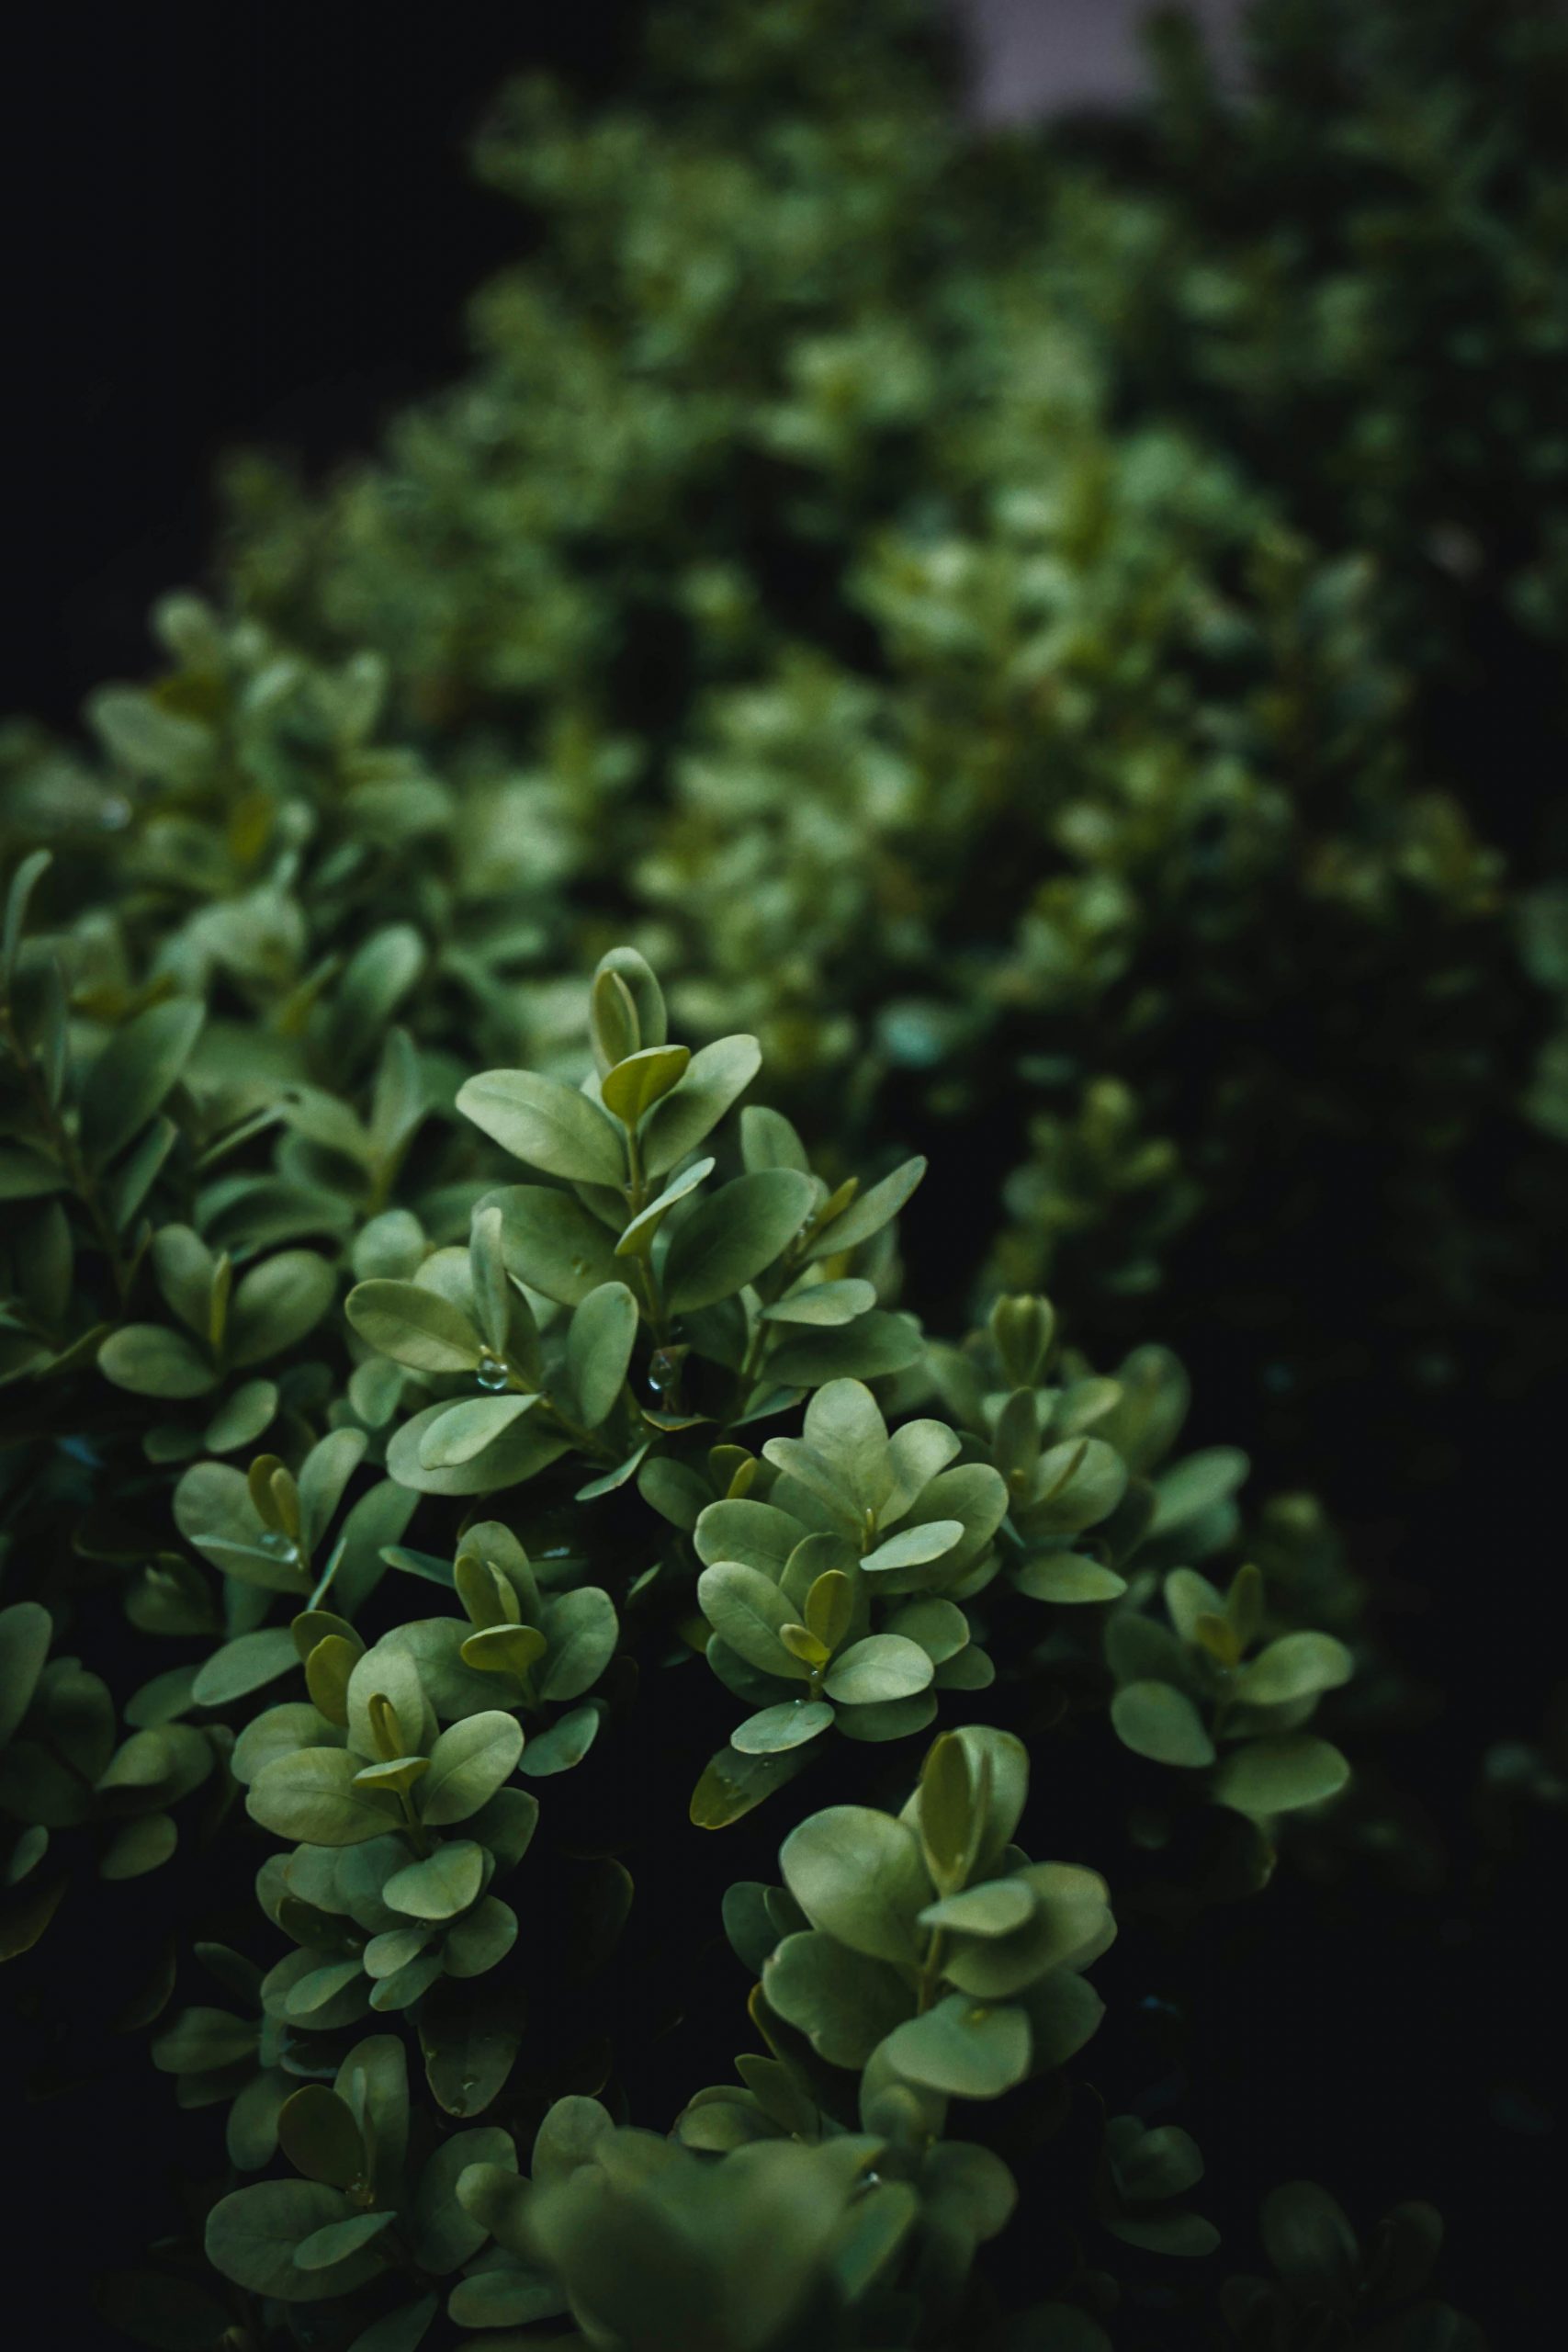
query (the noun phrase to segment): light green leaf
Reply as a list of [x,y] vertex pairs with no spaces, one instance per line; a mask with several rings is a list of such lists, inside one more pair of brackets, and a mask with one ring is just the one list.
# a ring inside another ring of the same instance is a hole
[[1327,1741],[1306,1734],[1249,1742],[1225,1758],[1215,1777],[1213,1792],[1215,1802],[1256,1819],[1266,1819],[1277,1814],[1320,1803],[1347,1786],[1351,1770],[1344,1756]]
[[195,1703],[219,1708],[264,1686],[299,1664],[293,1638],[288,1629],[264,1628],[231,1640],[204,1662],[196,1674],[190,1695]]
[[430,1753],[430,1770],[420,1791],[420,1814],[425,1825],[444,1826],[469,1818],[511,1776],[524,1747],[524,1733],[513,1716],[498,1710],[468,1717],[451,1725],[438,1736]]
[[705,1306],[739,1292],[782,1254],[801,1228],[814,1198],[811,1180],[791,1170],[776,1169],[742,1175],[700,1204],[674,1234],[664,1270],[666,1294],[671,1311],[678,1314]]
[[716,1163],[709,1157],[694,1162],[672,1181],[626,1227],[613,1247],[615,1259],[648,1255],[655,1235],[671,1209],[705,1182]]
[[565,1082],[526,1070],[491,1070],[470,1079],[457,1091],[457,1110],[513,1156],[547,1173],[586,1184],[623,1186],[626,1174],[625,1146],[615,1127],[598,1104]]
[[270,1759],[256,1773],[250,1789],[246,1808],[254,1819],[279,1837],[303,1843],[334,1847],[353,1845],[387,1833],[400,1818],[395,1801],[355,1784],[361,1759],[340,1748],[302,1749]]
[[82,1147],[90,1163],[99,1168],[111,1159],[154,1114],[182,1074],[206,1018],[203,1005],[195,1000],[175,997],[143,1011],[107,1039],[87,1076],[81,1099],[80,1129]]
[[1126,1579],[1087,1555],[1070,1552],[1036,1554],[1022,1560],[1015,1577],[1019,1589],[1032,1599],[1064,1605],[1081,1605],[1116,1599],[1127,1589]]
[[240,1281],[231,1302],[225,1350],[230,1363],[243,1368],[285,1352],[315,1328],[332,1305],[336,1292],[336,1275],[331,1263],[311,1250],[287,1250],[255,1264]]
[[576,1308],[568,1334],[567,1359],[568,1378],[584,1425],[596,1430],[613,1409],[626,1378],[639,1320],[635,1297],[624,1283],[611,1280],[591,1293]]
[[206,2228],[207,2256],[220,2274],[250,2292],[286,2301],[312,2301],[348,2290],[376,2274],[381,2265],[374,2248],[359,2248],[328,2274],[299,2268],[295,2260],[295,2250],[318,2232],[348,2217],[343,2193],[323,2183],[306,2180],[277,2180],[252,2184],[220,2199],[209,2214]]
[[768,1106],[749,1105],[741,1112],[739,1125],[743,1164],[749,1171],[778,1167],[789,1168],[809,1174],[809,1160],[798,1134],[788,1119]]
[[344,1310],[354,1329],[380,1353],[419,1371],[445,1374],[474,1371],[485,1351],[482,1338],[469,1317],[437,1291],[421,1284],[374,1279],[357,1285],[348,1295]]
[[769,2007],[807,2038],[820,2056],[835,2066],[863,2067],[879,2043],[910,2015],[915,1993],[899,1972],[883,1962],[850,1951],[824,1932],[812,1930],[785,1937],[762,1966],[762,1986]]
[[702,1142],[754,1078],[761,1064],[761,1049],[754,1036],[735,1035],[714,1041],[695,1054],[679,1085],[658,1103],[649,1117],[642,1146],[644,1165],[649,1176],[661,1175]]
[[0,1749],[7,1744],[27,1713],[48,1657],[52,1636],[52,1621],[48,1611],[37,1601],[24,1600],[0,1610]]
[[928,1161],[918,1156],[903,1163],[886,1179],[854,1199],[844,1211],[824,1227],[808,1255],[813,1259],[834,1255],[859,1246],[878,1232],[900,1213],[927,1171]]
[[1024,2008],[1012,2005],[992,2007],[958,1993],[944,1997],[929,2011],[898,2026],[883,2044],[887,2063],[908,2080],[949,2096],[975,2098],[997,2098],[1026,2078],[1032,2055],[1030,2022]]
[[800,1825],[784,1842],[779,1856],[785,1883],[812,1923],[856,1951],[886,1961],[908,1962],[918,1959],[920,1940],[917,1921],[931,1893],[917,1838],[908,1825],[865,1807],[840,1804],[816,1815]]
[[1111,1723],[1120,1739],[1134,1752],[1161,1763],[1189,1769],[1203,1767],[1214,1761],[1214,1747],[1195,1704],[1184,1692],[1163,1681],[1149,1679],[1130,1682],[1116,1691],[1111,1702]]
[[864,1572],[874,1575],[927,1564],[942,1558],[958,1545],[966,1532],[963,1521],[955,1520],[936,1520],[900,1531],[864,1555],[860,1565]]
[[930,1686],[933,1671],[932,1658],[916,1642],[890,1633],[867,1636],[846,1650],[836,1659],[823,1680],[827,1695],[838,1704],[854,1706],[911,1697]]
[[1353,1673],[1353,1658],[1345,1645],[1326,1634],[1304,1631],[1289,1634],[1269,1644],[1259,1656],[1237,1672],[1233,1688],[1236,1699],[1249,1705],[1269,1706],[1288,1703],[1345,1684]]
[[470,1460],[433,1468],[423,1464],[419,1452],[431,1423],[453,1408],[440,1404],[426,1408],[399,1429],[388,1447],[388,1469],[399,1485],[421,1492],[456,1496],[486,1494],[523,1482],[568,1451],[569,1440],[536,1415],[520,1416]]
[[1187,1528],[1221,1505],[1227,1503],[1248,1475],[1250,1464],[1246,1453],[1235,1448],[1216,1445],[1189,1455],[1156,1479],[1156,1510],[1149,1530],[1152,1536],[1166,1536],[1178,1528]]
[[739,1725],[731,1736],[732,1746],[741,1754],[761,1755],[778,1753],[804,1745],[830,1728],[835,1719],[833,1707],[819,1701],[791,1700],[758,1712]]
[[705,1617],[720,1638],[740,1657],[764,1673],[803,1679],[808,1672],[779,1639],[781,1626],[792,1621],[793,1613],[783,1593],[764,1574],[738,1563],[725,1562],[705,1570],[698,1581],[698,1600]]
[[473,1840],[445,1843],[431,1855],[395,1872],[382,1888],[382,1898],[390,1908],[412,1917],[438,1921],[454,1917],[474,1902],[481,1888],[485,1857],[483,1848]]
[[849,1323],[875,1306],[876,1295],[874,1285],[858,1278],[809,1284],[793,1291],[784,1298],[761,1310],[763,1321],[821,1327],[837,1327]]
[[558,1702],[578,1697],[597,1680],[613,1656],[618,1635],[616,1611],[608,1593],[599,1587],[588,1586],[558,1595],[549,1606],[547,1623],[549,1656],[540,1691],[546,1701]]
[[600,1091],[604,1104],[629,1129],[636,1129],[646,1114],[682,1080],[692,1059],[688,1048],[679,1046],[660,1045],[645,1047],[619,1061],[603,1075]]
[[536,1395],[510,1394],[465,1398],[436,1411],[423,1428],[418,1444],[418,1459],[423,1469],[437,1470],[457,1466],[474,1460],[541,1400]]
[[570,1306],[579,1305],[591,1292],[616,1276],[615,1244],[603,1224],[571,1193],[547,1187],[516,1186],[487,1195],[483,1205],[494,1206],[501,1213],[503,1256],[509,1272],[543,1296]]
[[535,1736],[526,1746],[520,1769],[530,1778],[551,1776],[576,1766],[593,1744],[603,1717],[600,1706],[591,1702],[569,1712],[545,1731]]
[[135,1393],[171,1399],[190,1397],[209,1393],[219,1385],[217,1373],[186,1335],[165,1327],[134,1323],[111,1333],[104,1342],[97,1358],[99,1369],[117,1385]]

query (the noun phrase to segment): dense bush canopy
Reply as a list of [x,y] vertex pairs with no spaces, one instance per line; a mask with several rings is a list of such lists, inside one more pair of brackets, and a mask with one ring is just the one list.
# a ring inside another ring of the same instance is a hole
[[[1565,1336],[1539,1266],[1563,1231],[1568,846],[1538,783],[1562,748],[1568,454],[1556,414],[1568,32],[1531,7],[1261,0],[1252,97],[1224,97],[1177,25],[1147,121],[979,136],[957,114],[941,28],[915,0],[656,11],[644,82],[608,111],[527,85],[500,101],[477,163],[530,216],[531,254],[476,298],[472,370],[324,487],[257,457],[234,465],[214,582],[159,606],[156,674],[92,693],[82,742],[15,722],[0,747],[10,887],[4,950],[0,1756],[7,1958],[68,1936],[90,1880],[180,1884],[181,1935],[124,2013],[186,2107],[222,2109],[224,2155],[179,2241],[105,2290],[112,2325],[152,2345],[590,2345],[604,2352],[919,2346],[1472,2346],[1480,2335],[1430,2292],[1438,2217],[1407,2203],[1360,2240],[1326,2190],[1296,2179],[1263,2204],[1264,2278],[1219,2261],[1197,2144],[1149,2058],[1134,1972],[1222,1905],[1367,1870],[1415,1885],[1427,1852],[1382,1753],[1411,1684],[1323,1506],[1432,1485],[1450,1506]],[[1245,1427],[1181,1443],[1190,1396],[1172,1332],[1202,1367],[1240,1360]],[[1500,698],[1529,733],[1518,784],[1497,783]]]

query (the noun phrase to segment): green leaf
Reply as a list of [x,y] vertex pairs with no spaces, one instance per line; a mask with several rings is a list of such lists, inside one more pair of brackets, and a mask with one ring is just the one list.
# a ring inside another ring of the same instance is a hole
[[694,1826],[710,1830],[724,1827],[741,1818],[795,1776],[810,1758],[809,1745],[789,1750],[747,1755],[728,1744],[713,1757],[700,1776],[690,1803],[689,1817]]
[[1099,1602],[1118,1598],[1127,1589],[1126,1579],[1087,1555],[1069,1552],[1035,1554],[1023,1561],[1016,1572],[1017,1587],[1032,1599],[1065,1605],[1077,1605]]
[[1034,1917],[1036,1902],[1032,1889],[1022,1879],[1011,1878],[984,1883],[958,1892],[926,1908],[920,1915],[920,1924],[927,1928],[951,1928],[956,1932],[989,1938],[1007,1935]]
[[923,1346],[918,1327],[909,1317],[874,1309],[838,1329],[826,1329],[789,1338],[769,1353],[766,1369],[779,1384],[794,1387],[812,1387],[842,1378],[867,1381],[907,1370],[919,1360]]
[[417,1449],[420,1466],[427,1471],[453,1468],[473,1461],[541,1401],[536,1395],[513,1394],[466,1398],[438,1410],[423,1425]]
[[218,1374],[186,1335],[158,1325],[132,1324],[111,1333],[98,1352],[98,1367],[115,1385],[140,1394],[171,1399],[186,1398],[209,1393],[218,1385]]
[[193,999],[173,998],[147,1009],[111,1035],[100,1051],[84,1084],[80,1114],[81,1145],[90,1163],[99,1168],[112,1159],[155,1114],[180,1077],[204,1023],[204,1006]]
[[1090,1437],[1069,1440],[1046,1451],[1036,1466],[1025,1515],[1029,1532],[1072,1536],[1106,1519],[1122,1498],[1128,1485],[1128,1470],[1119,1453],[1104,1441]]
[[439,2309],[438,2298],[432,2295],[384,2315],[355,2337],[347,2352],[418,2352]]
[[0,1749],[8,1743],[27,1713],[49,1655],[52,1635],[52,1619],[39,1603],[27,1600],[0,1610]]
[[928,1564],[943,1557],[959,1544],[966,1532],[963,1522],[956,1520],[935,1520],[900,1531],[863,1556],[861,1566],[865,1573],[875,1575]]
[[597,1680],[613,1656],[618,1635],[616,1611],[608,1593],[599,1587],[588,1586],[558,1595],[550,1604],[547,1621],[549,1653],[540,1693],[546,1701],[559,1702],[578,1697]]
[[468,1819],[510,1778],[524,1749],[524,1733],[513,1716],[498,1710],[468,1717],[442,1732],[430,1751],[430,1769],[420,1791],[420,1815],[425,1825],[443,1826]]
[[671,1312],[681,1314],[711,1305],[738,1292],[783,1254],[800,1229],[815,1198],[811,1180],[791,1170],[776,1169],[742,1175],[700,1204],[675,1232],[664,1270],[666,1294]]
[[[433,2095],[446,2113],[462,2117],[482,2111],[504,2087],[521,2041],[522,2009],[514,1993],[466,1991],[448,2003],[440,1993],[431,1995],[421,2009],[419,2030],[427,2082]],[[529,1796],[526,1801],[537,1814],[536,1803]]]
[[1348,1785],[1351,1770],[1344,1756],[1325,1739],[1300,1734],[1252,1741],[1227,1756],[1216,1774],[1213,1789],[1214,1802],[1258,1820],[1325,1801]]
[[886,1634],[865,1637],[842,1653],[824,1678],[826,1694],[839,1705],[863,1705],[909,1697],[926,1689],[932,1679],[933,1661],[916,1642],[897,1634]]
[[903,1975],[883,1962],[848,1951],[831,1937],[815,1929],[784,1938],[762,1966],[762,1988],[770,2007],[808,2039],[820,2056],[833,2065],[863,2068],[879,2043],[911,2014],[915,1996]]
[[323,2295],[345,2292],[377,2274],[381,2266],[374,2248],[360,2247],[327,2273],[300,2268],[295,2261],[296,2249],[317,2233],[346,2219],[343,2194],[323,2183],[306,2180],[279,2180],[254,2184],[224,2197],[210,2210],[206,2227],[207,2257],[222,2275],[253,2293],[293,2301],[320,2300]]
[[310,1250],[284,1251],[259,1263],[243,1276],[234,1293],[229,1316],[225,1350],[230,1363],[242,1368],[283,1353],[314,1329],[332,1305],[336,1294],[336,1275],[330,1262]]
[[468,1914],[448,1929],[440,1951],[445,1973],[459,1980],[469,1980],[497,1965],[513,1945],[520,1928],[516,1913],[505,1903],[487,1895]]
[[277,2120],[277,2143],[288,2160],[306,2177],[346,2191],[366,2171],[366,2151],[360,2129],[349,2107],[324,2085],[310,2084],[294,2092],[280,2109]]
[[802,1679],[807,1671],[779,1639],[781,1626],[792,1621],[793,1613],[781,1589],[760,1571],[728,1561],[705,1570],[698,1581],[698,1600],[705,1617],[720,1638],[740,1657],[765,1673]]
[[1357,2238],[1341,2207],[1328,2192],[1312,2181],[1293,2181],[1275,2188],[1264,2199],[1260,2215],[1261,2236],[1269,2260],[1296,2295],[1336,2308],[1345,2306],[1354,2293],[1360,2264]]
[[878,1232],[900,1213],[927,1171],[928,1161],[918,1156],[901,1164],[887,1178],[860,1195],[825,1226],[808,1253],[814,1260],[856,1248]]
[[200,1706],[220,1707],[250,1693],[296,1668],[299,1661],[292,1636],[288,1629],[265,1628],[238,1637],[209,1657],[197,1671],[190,1696]]
[[865,1807],[840,1804],[808,1818],[787,1838],[779,1855],[786,1886],[813,1924],[856,1951],[882,1960],[908,1962],[919,1959],[920,1939],[917,1921],[931,1893],[916,1837],[907,1824]]
[[1249,1705],[1269,1706],[1288,1703],[1345,1684],[1353,1674],[1353,1658],[1345,1645],[1326,1634],[1302,1630],[1283,1636],[1269,1645],[1259,1656],[1237,1672],[1233,1687],[1235,1698]]
[[301,2270],[317,2271],[327,2269],[377,2241],[394,2224],[398,2217],[390,2211],[356,2213],[312,2233],[295,2249],[295,2262]]
[[767,1571],[778,1580],[807,1532],[798,1521],[774,1506],[739,1498],[712,1503],[699,1514],[695,1526],[695,1546],[699,1557],[710,1566],[731,1561]]
[[388,1469],[399,1485],[421,1492],[455,1496],[486,1494],[523,1482],[568,1451],[569,1440],[536,1415],[520,1416],[470,1460],[432,1468],[422,1463],[420,1450],[430,1425],[453,1408],[437,1404],[414,1416],[397,1431],[388,1448]]
[[126,1881],[159,1868],[171,1858],[176,1849],[178,1834],[175,1821],[165,1813],[153,1813],[129,1823],[118,1832],[99,1863],[99,1875],[107,1881]]
[[411,1283],[375,1280],[358,1284],[349,1295],[344,1308],[349,1321],[361,1337],[380,1353],[418,1371],[446,1374],[474,1371],[485,1351],[483,1340],[469,1317],[436,1290]]
[[618,1272],[615,1240],[604,1226],[572,1193],[547,1187],[517,1186],[487,1195],[484,1205],[495,1206],[501,1214],[503,1255],[509,1271],[534,1291],[560,1303],[574,1306]]
[[578,1182],[619,1187],[627,1176],[625,1146],[615,1125],[596,1103],[565,1082],[526,1070],[491,1070],[470,1079],[457,1091],[457,1109],[511,1154],[545,1172]]
[[852,1321],[875,1306],[876,1292],[872,1284],[858,1278],[814,1283],[796,1289],[761,1311],[763,1321],[818,1327],[838,1327]]
[[887,2063],[908,2080],[949,2096],[983,2099],[999,2096],[1027,2077],[1032,2057],[1030,2023],[1025,2010],[1013,2005],[993,2007],[953,1993],[924,2014],[898,2026],[883,2045]]
[[429,1856],[394,1873],[382,1888],[382,1898],[393,1910],[416,1918],[437,1921],[452,1918],[468,1907],[481,1890],[485,1857],[483,1848],[473,1840],[446,1843]]
[[667,1016],[664,1000],[658,979],[643,955],[625,944],[608,950],[596,967],[590,998],[594,1052],[605,1069],[640,1048],[664,1044],[667,1035]]
[[573,1768],[588,1751],[596,1738],[602,1719],[602,1707],[592,1702],[572,1710],[529,1741],[520,1768],[529,1778],[548,1776]]
[[755,1037],[736,1034],[713,1042],[695,1054],[679,1085],[658,1104],[649,1115],[642,1144],[643,1163],[649,1177],[662,1174],[698,1145],[726,1114],[758,1072],[762,1056]]
[[39,848],[19,861],[7,889],[3,923],[0,927],[0,991],[8,995],[17,962],[32,893],[53,860],[51,851]]
[[671,1210],[707,1180],[716,1163],[710,1157],[693,1163],[672,1181],[624,1228],[615,1245],[615,1259],[649,1255],[655,1236]]
[[576,1307],[568,1334],[567,1364],[569,1381],[584,1425],[591,1430],[598,1428],[613,1409],[626,1379],[638,1323],[637,1305],[630,1290],[620,1281],[611,1281],[595,1289]]
[[766,1106],[750,1105],[741,1112],[739,1125],[743,1163],[748,1171],[777,1167],[792,1168],[803,1173],[810,1173],[808,1158],[796,1130],[783,1114]]
[[1111,1723],[1122,1743],[1138,1754],[1165,1764],[1192,1769],[1213,1763],[1215,1749],[1194,1702],[1183,1692],[1165,1682],[1147,1679],[1130,1682],[1116,1691],[1111,1702]]
[[460,1654],[464,1664],[479,1671],[503,1671],[522,1679],[546,1652],[545,1635],[536,1627],[500,1623],[482,1629],[464,1640]]
[[1246,1453],[1235,1448],[1216,1446],[1190,1454],[1156,1479],[1156,1510],[1149,1530],[1151,1536],[1168,1536],[1173,1530],[1189,1527],[1228,1501],[1248,1475],[1250,1464]]
[[636,1129],[646,1114],[682,1080],[692,1059],[688,1049],[680,1046],[660,1045],[647,1046],[618,1062],[603,1075],[600,1092],[604,1104],[629,1129]]
[[349,1846],[388,1833],[400,1818],[395,1801],[355,1784],[361,1759],[340,1748],[310,1748],[277,1757],[263,1765],[251,1784],[246,1809],[262,1826],[280,1837],[299,1842],[333,1847]]
[[731,1736],[732,1747],[744,1755],[765,1755],[782,1752],[804,1745],[831,1727],[835,1718],[833,1707],[819,1701],[800,1700],[786,1702],[758,1712],[739,1725]]
[[509,2132],[495,2127],[478,2127],[453,2134],[436,2146],[421,2177],[412,2213],[413,2256],[423,2269],[435,2276],[448,2275],[479,2252],[489,2233],[483,2222],[473,2218],[458,2199],[457,2185],[462,2173],[480,2164],[514,2170],[517,2154]]

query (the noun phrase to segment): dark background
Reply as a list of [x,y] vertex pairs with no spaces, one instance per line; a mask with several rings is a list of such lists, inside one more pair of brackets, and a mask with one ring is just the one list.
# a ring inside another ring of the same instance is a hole
[[30,9],[19,70],[12,51],[4,313],[9,403],[7,507],[11,594],[0,669],[0,709],[70,723],[86,689],[102,678],[139,675],[151,658],[144,616],[157,594],[199,579],[210,534],[210,478],[222,453],[258,442],[297,451],[313,467],[369,445],[380,417],[459,368],[465,293],[520,248],[517,209],[469,182],[462,145],[508,71],[547,66],[586,88],[611,86],[626,66],[640,0],[571,0],[569,6],[265,6],[91,9],[78,5]]
[[[217,9],[35,10],[13,86],[5,315],[10,394],[9,617],[0,646],[0,707],[69,725],[87,687],[147,667],[146,610],[158,594],[201,579],[214,514],[208,484],[224,451],[257,442],[295,450],[314,469],[370,443],[381,416],[461,367],[463,296],[525,240],[515,209],[468,181],[461,145],[501,79],[517,66],[550,66],[586,89],[613,89],[632,62],[639,0],[574,0],[570,8],[263,7]],[[1530,2306],[1524,2270],[1532,2240],[1549,2233],[1555,2138],[1536,2081],[1540,2018],[1552,2016],[1558,1969],[1537,1918],[1542,1892],[1523,1860],[1499,1870],[1468,1837],[1463,1808],[1487,1737],[1535,1733],[1540,1672],[1523,1665],[1510,1723],[1508,1643],[1489,1622],[1488,1721],[1434,1718],[1393,1761],[1442,1813],[1453,1857],[1446,1884],[1406,1894],[1363,1869],[1327,1895],[1284,1870],[1265,1901],[1214,1916],[1190,1952],[1118,1962],[1117,1997],[1192,1999],[1191,2086],[1176,2108],[1228,2176],[1206,2208],[1244,2221],[1260,2191],[1289,2171],[1324,2177],[1364,2224],[1403,2195],[1432,2195],[1451,2222],[1449,2290],[1506,2345]],[[92,1931],[89,1895],[16,1993],[47,1996],[20,2036],[7,1989],[3,2085],[23,2205],[11,2204],[13,2275],[26,2270],[90,2143],[92,2177],[115,2201],[95,2211],[93,2256],[122,2262],[174,2222],[169,2171],[217,2145],[148,2074],[144,2040],[103,2030],[166,1927],[158,1881],[96,1905],[107,1945]],[[1032,0],[1057,18],[1056,88],[1103,101],[1126,72],[1125,8],[1083,0]],[[976,77],[984,112],[1020,112],[1040,89],[1017,28],[1027,0],[974,0],[998,38]],[[1420,1565],[1350,1440],[1348,1459],[1319,1481],[1367,1544],[1410,1576]],[[1506,1592],[1506,1560],[1533,1540],[1465,1494],[1442,1534],[1451,1556],[1471,1548]],[[1440,1686],[1476,1631],[1458,1619],[1398,1622],[1395,1641]],[[1233,1433],[1223,1374],[1201,1391],[1198,1441]],[[55,2318],[72,2346],[96,2340],[73,2289]],[[51,2031],[49,2018],[92,2019],[81,2040]],[[1250,2258],[1242,2233],[1227,2230],[1226,2269]],[[23,2106],[23,2082],[76,2091]]]

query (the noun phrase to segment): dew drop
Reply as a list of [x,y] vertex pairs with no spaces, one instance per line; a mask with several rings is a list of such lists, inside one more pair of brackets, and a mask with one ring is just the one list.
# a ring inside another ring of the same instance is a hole
[[481,1358],[476,1372],[477,1385],[483,1390],[492,1393],[506,1389],[510,1379],[510,1369],[505,1361],[488,1353]]
[[648,1385],[654,1394],[662,1395],[674,1385],[679,1367],[674,1359],[667,1351],[660,1350],[651,1358],[648,1373]]
[[300,1556],[298,1544],[281,1530],[269,1530],[262,1536],[260,1548],[270,1556],[291,1565],[298,1563]]

